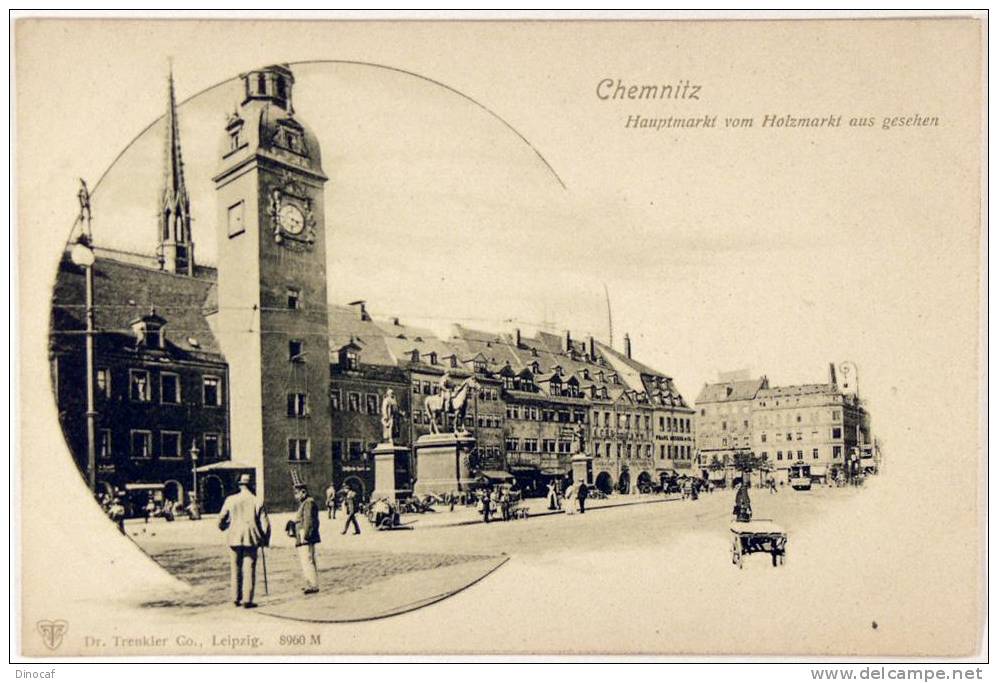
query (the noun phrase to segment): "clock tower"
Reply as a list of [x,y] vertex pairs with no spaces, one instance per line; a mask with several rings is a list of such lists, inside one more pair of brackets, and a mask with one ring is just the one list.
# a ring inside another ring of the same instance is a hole
[[272,509],[292,509],[294,504],[291,471],[296,469],[313,494],[324,490],[332,475],[326,263],[323,187],[327,177],[322,170],[319,141],[297,116],[293,106],[294,74],[284,65],[273,65],[241,75],[243,102],[227,119],[219,157],[220,167],[214,179],[218,210],[218,310],[215,329],[229,365],[232,461],[255,466],[257,491]]

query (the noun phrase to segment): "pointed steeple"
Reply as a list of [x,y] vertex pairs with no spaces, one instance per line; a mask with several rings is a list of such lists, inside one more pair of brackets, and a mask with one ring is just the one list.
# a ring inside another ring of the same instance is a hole
[[161,269],[192,276],[194,267],[193,246],[190,229],[190,202],[185,183],[174,84],[171,64],[168,80],[168,109],[165,117],[166,129],[166,167],[157,254]]

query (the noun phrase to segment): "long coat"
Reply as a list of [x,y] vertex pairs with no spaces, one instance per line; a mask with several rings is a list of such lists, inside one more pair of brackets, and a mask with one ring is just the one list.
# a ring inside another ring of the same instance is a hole
[[270,529],[270,522],[261,500],[244,487],[238,492],[225,498],[219,518],[218,525],[220,530],[226,531],[225,540],[229,547],[256,547],[269,545]]
[[299,505],[296,515],[296,546],[308,545],[315,544],[320,542],[319,528],[319,512],[318,507],[315,501],[312,497],[306,497]]

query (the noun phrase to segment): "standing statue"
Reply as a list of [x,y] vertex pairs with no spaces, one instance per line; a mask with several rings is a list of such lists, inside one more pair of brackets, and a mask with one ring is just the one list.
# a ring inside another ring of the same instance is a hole
[[574,432],[574,436],[577,443],[577,453],[581,454],[585,454],[585,441],[586,431],[584,425],[578,424]]
[[430,427],[431,433],[438,434],[446,427],[448,416],[453,416],[454,433],[457,433],[458,425],[464,423],[472,391],[477,391],[479,386],[474,377],[470,377],[465,380],[455,389],[451,389],[449,374],[445,374],[439,382],[440,390],[439,394],[427,397],[424,402],[424,407]]
[[392,389],[387,389],[385,396],[382,401],[380,412],[382,428],[382,441],[385,443],[394,443],[394,439],[399,411],[399,406]]

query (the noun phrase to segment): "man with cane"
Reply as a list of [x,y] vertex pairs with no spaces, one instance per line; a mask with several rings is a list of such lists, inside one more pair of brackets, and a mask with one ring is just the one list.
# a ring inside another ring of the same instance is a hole
[[[256,607],[254,600],[258,547],[262,553],[264,548],[269,545],[270,533],[270,522],[262,502],[250,489],[251,475],[242,473],[238,480],[238,492],[226,498],[219,516],[218,527],[225,533],[225,540],[230,550],[230,571],[232,595],[235,606],[242,606],[247,609]],[[264,557],[265,588],[266,586],[266,566]]]

